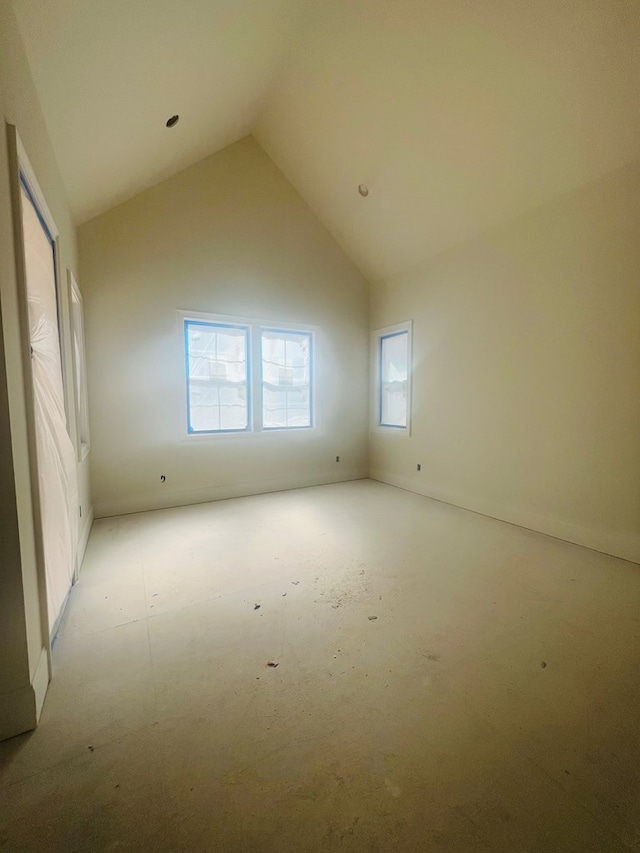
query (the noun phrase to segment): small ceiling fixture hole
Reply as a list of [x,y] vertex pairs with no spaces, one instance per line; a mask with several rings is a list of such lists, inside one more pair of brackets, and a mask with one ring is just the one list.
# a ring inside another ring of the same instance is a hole
[[175,126],[178,122],[179,120],[179,115],[176,114],[172,116],[166,121],[166,126],[167,128],[171,128]]
[[369,193],[369,190],[366,184],[360,184],[358,187],[358,191],[361,196],[363,197],[367,197]]

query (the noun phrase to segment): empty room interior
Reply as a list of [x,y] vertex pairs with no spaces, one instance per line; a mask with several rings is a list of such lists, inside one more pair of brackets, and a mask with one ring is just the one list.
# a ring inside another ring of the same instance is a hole
[[640,851],[640,6],[635,0],[106,0],[0,0],[0,571],[0,851],[71,851],[563,853]]

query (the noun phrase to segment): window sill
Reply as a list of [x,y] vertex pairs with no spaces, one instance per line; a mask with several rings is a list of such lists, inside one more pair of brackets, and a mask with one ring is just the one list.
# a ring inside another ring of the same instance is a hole
[[256,439],[263,435],[275,434],[279,435],[298,434],[309,434],[317,432],[317,427],[276,428],[272,428],[250,431],[229,431],[225,432],[193,433],[183,435],[182,441],[186,443],[205,443],[222,440],[237,439],[245,440],[249,438]]
[[396,427],[376,425],[370,428],[370,432],[379,435],[398,437],[411,437],[411,431],[410,427]]

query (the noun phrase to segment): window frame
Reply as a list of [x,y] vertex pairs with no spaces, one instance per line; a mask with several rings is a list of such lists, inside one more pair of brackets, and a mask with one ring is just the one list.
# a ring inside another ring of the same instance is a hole
[[[84,316],[82,296],[73,272],[67,268],[70,328],[72,353],[72,365],[76,432],[76,447],[77,461],[82,463],[90,451],[90,430],[88,398],[86,352],[84,326]],[[78,374],[76,359],[76,345],[78,349],[81,369]]]
[[[314,395],[315,385],[314,369],[315,359],[315,343],[313,330],[306,328],[285,328],[261,324],[258,330],[259,340],[260,376],[260,431],[269,432],[305,430],[314,429],[315,403]],[[269,332],[273,333],[307,335],[309,339],[310,362],[309,367],[309,424],[304,426],[264,427],[264,382],[262,348],[262,332]]]
[[[407,437],[411,435],[412,407],[413,364],[412,331],[413,322],[411,320],[374,330],[371,336],[371,356],[373,380],[371,415],[372,430],[376,433],[383,435]],[[407,334],[407,359],[408,363],[407,378],[407,409],[406,426],[386,424],[382,424],[382,370],[381,365],[383,340],[396,336],[402,334]]]
[[[237,316],[184,310],[180,309],[177,314],[183,361],[183,373],[185,386],[181,419],[183,440],[193,442],[221,439],[226,436],[236,438],[266,434],[308,433],[318,430],[316,398],[316,370],[317,334],[319,327],[311,325]],[[248,332],[247,339],[247,397],[249,410],[248,425],[246,429],[190,432],[188,428],[190,420],[189,393],[188,351],[185,325],[189,322],[246,328]],[[311,422],[309,426],[275,427],[263,427],[262,330],[272,332],[309,334],[311,340],[310,389],[310,408]]]
[[[239,323],[221,322],[202,319],[184,318],[184,343],[186,378],[186,415],[187,432],[188,436],[199,435],[242,434],[251,431],[253,420],[251,386],[251,330],[249,326]],[[197,325],[225,329],[239,329],[245,331],[245,353],[246,375],[245,381],[247,408],[247,427],[233,429],[201,430],[193,430],[191,422],[191,404],[189,361],[189,325]]]

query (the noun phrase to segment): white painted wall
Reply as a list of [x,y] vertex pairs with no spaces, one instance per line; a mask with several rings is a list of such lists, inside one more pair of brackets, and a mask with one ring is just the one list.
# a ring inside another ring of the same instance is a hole
[[[92,447],[92,482],[96,514],[107,515],[367,476],[368,330],[368,289],[365,280],[253,138],[246,138],[80,227],[79,238],[86,330]],[[187,437],[184,416],[185,386],[182,330],[176,313],[181,309],[317,326],[316,357],[317,429],[309,430],[236,436]]]
[[411,438],[371,435],[371,474],[375,478],[594,548],[640,562],[640,163],[636,160],[598,180],[392,278],[373,288],[371,328],[414,319],[414,412]]
[[[14,238],[8,177],[9,171],[5,122],[16,126],[40,186],[60,232],[58,244],[62,288],[66,286],[66,267],[77,271],[76,235],[63,187],[10,3],[0,3],[0,113],[2,120],[0,139],[0,305],[2,316],[0,375],[0,466],[2,485],[0,492],[0,649],[0,739],[34,727],[44,698],[48,677],[46,648],[48,641],[41,619],[40,594],[36,564],[35,523],[32,510],[30,468],[27,438],[27,411],[23,379],[22,356],[25,343],[20,332]],[[90,523],[91,515],[88,468],[87,464],[78,467],[84,518]],[[71,392],[71,353],[68,346],[63,353],[66,391]],[[68,342],[69,326],[66,298],[62,302],[61,326]],[[71,432],[75,426],[71,408],[69,412]]]

